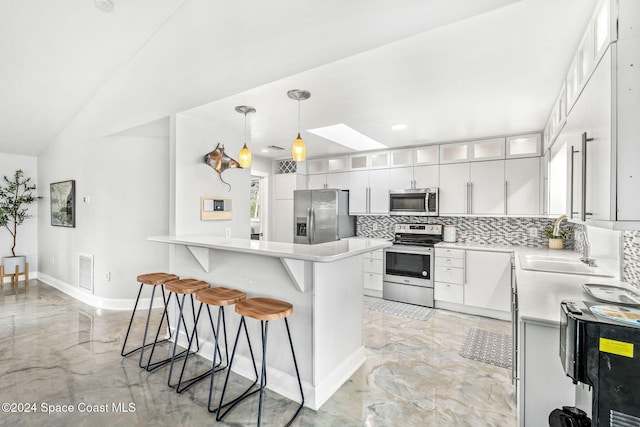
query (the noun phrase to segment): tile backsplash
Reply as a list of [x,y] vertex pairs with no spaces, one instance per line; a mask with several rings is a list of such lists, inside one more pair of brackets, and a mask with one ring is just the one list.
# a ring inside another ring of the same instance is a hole
[[[535,247],[546,247],[549,241],[542,236],[542,229],[548,226],[553,226],[555,220],[544,218],[496,217],[431,217],[409,216],[357,216],[357,236],[389,239],[393,238],[393,228],[396,223],[424,223],[450,225],[456,226],[457,242],[471,242],[483,244],[499,244]],[[623,275],[622,279],[640,289],[640,231],[625,231],[622,236],[623,245]],[[574,232],[571,237],[565,241],[565,248],[581,252],[584,246],[586,228],[582,225],[563,222],[560,228],[573,227]],[[535,228],[535,238],[529,234],[529,230]]]
[[630,283],[636,287],[640,288],[640,231],[625,231],[623,235],[623,280]]
[[[546,218],[496,217],[432,217],[410,216],[357,216],[357,236],[389,239],[393,237],[393,228],[396,223],[426,223],[456,226],[457,242],[472,242],[476,243],[514,245],[537,247],[544,247],[548,245],[548,240],[542,236],[542,229],[548,226],[553,226],[555,220]],[[574,227],[576,234],[580,237],[579,226],[574,225],[563,222],[560,228]],[[571,250],[574,246],[574,240],[573,236],[565,241],[565,247]],[[530,229],[536,229],[530,236]]]

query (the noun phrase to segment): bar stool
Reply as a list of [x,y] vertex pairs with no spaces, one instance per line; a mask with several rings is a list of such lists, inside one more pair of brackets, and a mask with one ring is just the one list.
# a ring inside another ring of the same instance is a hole
[[[171,384],[172,373],[175,360],[182,357],[187,357],[190,351],[192,341],[195,335],[197,349],[196,352],[200,350],[197,332],[197,321],[195,311],[194,293],[210,288],[210,285],[206,282],[194,279],[183,279],[170,282],[164,285],[169,293],[169,300],[172,294],[176,294],[176,298],[179,308],[179,315],[172,355],[169,359],[170,363],[170,368],[168,380],[168,385],[173,388],[178,384]],[[189,295],[191,300],[192,318],[194,325],[190,335],[184,317],[184,303],[187,295]],[[184,326],[187,339],[189,344],[188,348],[176,355],[180,331],[180,326],[181,322]],[[182,295],[181,299],[177,296]]]
[[[298,367],[287,318],[293,312],[293,306],[286,302],[269,298],[250,298],[236,304],[235,312],[242,316],[240,322],[227,372],[226,378],[218,408],[217,421],[221,420],[241,401],[255,393],[259,393],[258,418],[256,425],[261,426],[261,420],[264,390],[267,384],[266,377],[266,358],[269,321],[273,320],[284,319],[298,382],[301,398],[301,402],[297,410],[293,416],[285,426],[290,426],[300,412],[304,404],[304,396]],[[246,324],[245,317],[249,317],[261,321],[262,349],[262,362],[260,378],[260,387],[256,390],[250,392],[249,389],[229,403],[223,404],[224,397],[240,334],[243,326],[248,340],[249,340]],[[222,414],[220,409],[229,405],[229,408]]]
[[[180,393],[188,388],[192,385],[210,375],[211,376],[208,403],[208,411],[212,413],[217,412],[218,408],[212,408],[212,398],[214,386],[215,373],[227,368],[229,361],[227,336],[225,312],[224,307],[235,304],[246,299],[246,293],[234,289],[230,289],[222,287],[214,287],[196,292],[196,299],[201,302],[196,318],[194,328],[196,328],[201,314],[203,305],[207,306],[206,307],[210,323],[214,336],[214,351],[211,368],[205,372],[188,380],[183,380],[184,371],[188,361],[188,352],[185,358],[176,391]],[[221,320],[225,349],[225,359],[223,366],[222,357],[219,347],[220,332]],[[217,325],[214,327],[213,318],[211,314],[210,306],[214,306],[218,307]],[[250,348],[256,379],[252,385],[257,384],[257,370],[255,367],[255,361],[251,347]],[[188,350],[192,347],[190,340]],[[221,356],[219,362],[217,356]],[[192,339],[194,335],[192,332]]]
[[[164,284],[170,281],[179,279],[177,275],[161,272],[138,275],[137,280],[140,284],[139,291],[134,306],[121,352],[121,356],[125,357],[139,350],[141,350],[139,364],[139,368],[147,368],[151,361],[151,355],[145,366],[143,362],[144,349],[149,346],[155,347],[156,344],[167,342],[171,339],[171,329],[169,324],[169,320],[167,316],[167,307],[168,301],[165,296]],[[125,350],[132,325],[142,290],[145,285],[153,286],[145,327],[142,345],[125,353]],[[147,337],[153,306],[156,289],[159,285],[161,289],[163,298],[163,312],[154,341],[147,344]],[[165,317],[167,317],[167,323],[169,330],[169,337],[165,339],[158,341],[160,330]]]

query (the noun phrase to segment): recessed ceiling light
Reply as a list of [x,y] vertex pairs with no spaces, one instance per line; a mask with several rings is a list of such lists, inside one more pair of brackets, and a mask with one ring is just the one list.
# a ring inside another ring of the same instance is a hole
[[267,153],[269,152],[268,148],[262,148],[261,151],[263,153]]
[[108,12],[112,11],[114,6],[112,1],[110,0],[94,0],[96,7],[100,10],[104,12]]
[[366,136],[344,124],[339,124],[321,128],[311,129],[308,131],[336,143],[357,151],[371,150],[378,149],[387,148],[386,146]]
[[398,123],[391,126],[391,129],[395,131],[400,130],[405,130],[407,127],[407,125],[402,123]]

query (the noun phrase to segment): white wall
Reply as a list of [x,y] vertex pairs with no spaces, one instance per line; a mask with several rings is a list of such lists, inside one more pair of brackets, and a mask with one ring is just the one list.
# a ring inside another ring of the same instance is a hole
[[[199,233],[225,237],[227,227],[231,229],[231,237],[250,238],[250,169],[228,169],[222,173],[222,179],[230,184],[231,188],[222,182],[218,173],[204,162],[204,156],[215,148],[218,142],[224,144],[226,154],[237,160],[237,155],[242,146],[242,140],[239,135],[229,134],[228,130],[212,123],[190,117],[180,113],[176,116],[175,157],[175,234],[190,234]],[[226,198],[232,198],[232,220],[201,221],[200,216],[200,200],[202,196]]]
[[[137,291],[136,276],[143,273],[168,270],[169,254],[165,246],[145,240],[150,235],[169,234],[169,121],[165,119],[148,126],[142,126],[130,132],[123,132],[117,135],[89,140],[76,141],[56,139],[38,158],[38,187],[44,190],[38,208],[38,246],[39,272],[61,284],[78,288],[78,253],[94,254],[94,295],[105,299],[135,298]],[[64,180],[76,180],[76,228],[50,226],[49,183]],[[111,272],[111,281],[105,279],[105,272]],[[89,202],[82,202],[85,196]]]
[[[16,255],[26,255],[29,266],[32,273],[37,271],[38,263],[38,243],[37,239],[38,225],[38,205],[44,203],[42,199],[38,199],[36,202],[28,207],[28,211],[32,218],[27,219],[18,229],[17,245],[15,249]],[[4,184],[3,175],[11,180],[16,170],[21,169],[24,171],[25,177],[31,177],[31,183],[37,185],[36,193],[41,195],[44,189],[38,185],[37,157],[0,153],[0,178],[2,184]],[[0,257],[11,256],[12,237],[8,231],[3,227],[0,231]]]

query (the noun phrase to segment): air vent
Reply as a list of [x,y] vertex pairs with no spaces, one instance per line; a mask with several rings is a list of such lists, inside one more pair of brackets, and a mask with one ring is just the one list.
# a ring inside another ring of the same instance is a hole
[[93,259],[93,255],[89,254],[79,254],[78,271],[78,279],[79,287],[93,293],[93,278],[94,270]]
[[271,145],[267,147],[268,149],[277,150],[284,150],[284,148],[282,147],[277,146],[273,145]]
[[610,410],[610,427],[640,427],[640,418],[627,414],[613,410]]

